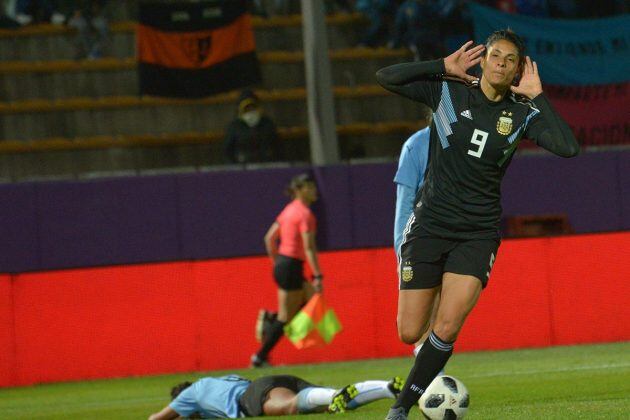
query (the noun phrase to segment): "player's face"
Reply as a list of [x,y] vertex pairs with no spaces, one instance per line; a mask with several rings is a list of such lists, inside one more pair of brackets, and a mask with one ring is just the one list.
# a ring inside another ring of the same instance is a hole
[[512,43],[506,40],[498,40],[489,47],[485,57],[482,58],[481,65],[483,72],[483,76],[492,86],[503,87],[509,87],[512,83],[519,69],[519,53],[517,47]]
[[300,192],[303,198],[311,203],[316,201],[318,198],[318,192],[316,184],[312,182],[307,182],[301,187]]

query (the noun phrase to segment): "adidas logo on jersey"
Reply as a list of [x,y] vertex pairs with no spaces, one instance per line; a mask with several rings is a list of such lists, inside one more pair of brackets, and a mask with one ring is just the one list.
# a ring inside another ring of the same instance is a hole
[[465,110],[461,112],[460,115],[467,118],[471,120],[473,120],[473,118],[470,110]]

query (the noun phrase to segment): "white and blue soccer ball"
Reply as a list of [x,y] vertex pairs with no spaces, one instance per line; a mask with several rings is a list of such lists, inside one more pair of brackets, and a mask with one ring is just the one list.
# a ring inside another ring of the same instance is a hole
[[426,419],[435,420],[454,420],[463,418],[467,413],[469,405],[469,394],[467,388],[461,381],[454,377],[446,375],[436,377],[423,394],[419,401],[419,408]]

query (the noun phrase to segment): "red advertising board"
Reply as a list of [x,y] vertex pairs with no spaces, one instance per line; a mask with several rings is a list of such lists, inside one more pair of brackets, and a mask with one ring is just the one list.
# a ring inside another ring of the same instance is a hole
[[[0,344],[3,350],[0,362],[0,387],[48,382],[245,367],[257,346],[253,331],[258,308],[274,309],[276,296],[269,260],[264,257],[242,258],[82,269],[0,276]],[[626,253],[630,246],[630,232],[550,238],[510,240],[503,241],[489,284],[469,318],[456,344],[456,352],[630,340],[630,265]],[[330,252],[321,255],[321,265],[326,273],[325,294],[327,302],[336,312],[344,328],[329,346],[298,351],[285,339],[272,353],[272,361],[286,364],[388,357],[410,355],[411,348],[399,342],[396,330],[397,280],[393,250],[381,248]]]

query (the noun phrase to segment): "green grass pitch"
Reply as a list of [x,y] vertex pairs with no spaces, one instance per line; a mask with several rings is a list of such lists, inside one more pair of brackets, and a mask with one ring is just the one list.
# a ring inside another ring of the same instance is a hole
[[[630,419],[630,342],[622,343],[497,352],[486,352],[454,354],[447,367],[447,373],[457,377],[465,383],[470,391],[471,403],[467,419]],[[169,388],[175,383],[210,375],[218,375],[226,372],[207,372],[201,373],[69,383],[0,389],[0,419],[144,419],[167,404]],[[397,374],[405,378],[413,359],[405,358],[355,361],[351,362],[278,367],[256,370],[231,371],[253,379],[262,375],[287,373],[297,375],[315,383],[339,387],[352,382],[369,379],[388,379]],[[340,416],[351,419],[383,419],[392,401],[380,401]],[[328,414],[319,414],[305,417],[309,419],[330,418]],[[419,410],[413,409],[410,418],[419,419]]]

